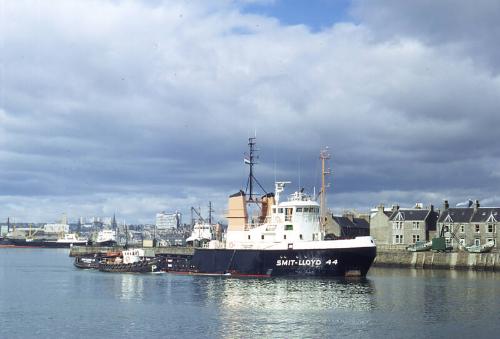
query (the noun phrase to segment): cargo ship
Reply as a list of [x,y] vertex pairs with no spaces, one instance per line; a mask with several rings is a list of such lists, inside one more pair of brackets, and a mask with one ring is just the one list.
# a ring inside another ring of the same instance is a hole
[[83,238],[79,238],[76,234],[72,233],[65,234],[61,237],[57,238],[31,237],[15,237],[9,238],[10,243],[16,246],[21,247],[33,247],[56,248],[68,248],[74,246],[83,246],[87,245],[87,239]]
[[[325,168],[325,161],[330,158],[327,149],[319,153],[322,164],[322,187],[318,198],[305,194],[302,188],[282,201],[281,196],[289,182],[275,182],[275,192],[258,195],[253,193],[254,184],[261,186],[252,173],[255,162],[255,138],[249,138],[250,151],[244,161],[250,167],[246,193],[241,190],[229,197],[228,228],[224,239],[209,241],[204,248],[196,248],[191,263],[191,274],[262,277],[283,276],[365,276],[376,256],[376,247],[373,239],[369,236],[338,240],[325,240],[326,212],[326,176],[330,173]],[[257,212],[255,216],[250,213],[252,209]]]

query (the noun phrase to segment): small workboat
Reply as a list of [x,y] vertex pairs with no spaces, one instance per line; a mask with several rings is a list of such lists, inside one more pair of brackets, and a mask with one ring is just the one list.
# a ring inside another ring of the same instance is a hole
[[75,257],[74,264],[75,267],[82,269],[98,269],[99,267],[100,261],[103,260],[102,256],[98,255],[100,254],[96,254],[93,256],[79,256]]
[[417,241],[417,242],[406,247],[406,250],[412,252],[420,252],[427,251],[431,250],[432,246],[432,241],[427,242],[421,241]]
[[491,241],[483,245],[474,245],[466,247],[465,248],[467,252],[472,253],[485,253],[490,252],[493,248],[495,244],[495,243]]

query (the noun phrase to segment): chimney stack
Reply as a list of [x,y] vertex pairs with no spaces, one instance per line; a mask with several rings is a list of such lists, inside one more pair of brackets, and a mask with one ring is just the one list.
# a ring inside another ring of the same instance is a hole
[[479,200],[475,200],[474,206],[474,210],[477,211],[477,210],[480,206]]
[[449,209],[449,204],[448,200],[444,200],[443,206],[443,210],[445,211]]

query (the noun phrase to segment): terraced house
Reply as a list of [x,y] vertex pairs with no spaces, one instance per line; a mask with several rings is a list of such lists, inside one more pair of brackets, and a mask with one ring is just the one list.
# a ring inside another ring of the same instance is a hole
[[406,245],[415,243],[418,241],[426,241],[435,236],[437,220],[439,216],[432,205],[429,207],[424,207],[421,203],[417,203],[414,208],[401,208],[396,205],[389,210],[385,209],[383,205],[380,205],[375,212],[370,215],[370,234],[374,237],[377,244],[387,244]]
[[491,241],[495,243],[495,249],[499,239],[497,229],[500,222],[500,207],[481,207],[478,199],[474,203],[470,201],[467,207],[449,207],[448,201],[444,201],[443,210],[438,221],[438,234],[443,233],[449,246],[461,246],[482,245]]
[[397,208],[393,213],[389,219],[389,221],[392,225],[392,236],[393,244],[412,244],[421,241],[427,241],[434,236],[436,229],[436,225],[438,218],[438,213],[434,211],[433,204],[428,208],[424,208],[422,204],[417,203],[415,207],[411,209],[405,209]]

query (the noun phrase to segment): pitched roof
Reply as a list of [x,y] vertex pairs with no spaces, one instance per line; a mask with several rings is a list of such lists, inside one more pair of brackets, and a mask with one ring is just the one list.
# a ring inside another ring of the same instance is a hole
[[471,222],[487,222],[489,218],[493,215],[494,220],[500,221],[500,208],[479,207],[473,214],[471,220]]
[[474,212],[474,208],[449,208],[446,210],[442,211],[440,216],[438,220],[438,222],[443,223],[445,219],[449,216],[455,223],[465,223],[470,221],[473,213]]
[[405,221],[425,220],[430,211],[429,209],[401,209],[394,211],[389,219],[391,221],[393,221],[399,213],[401,213]]
[[333,216],[333,220],[342,228],[360,228],[369,229],[369,224],[365,219],[359,218],[353,218],[353,222],[347,217],[345,217]]

